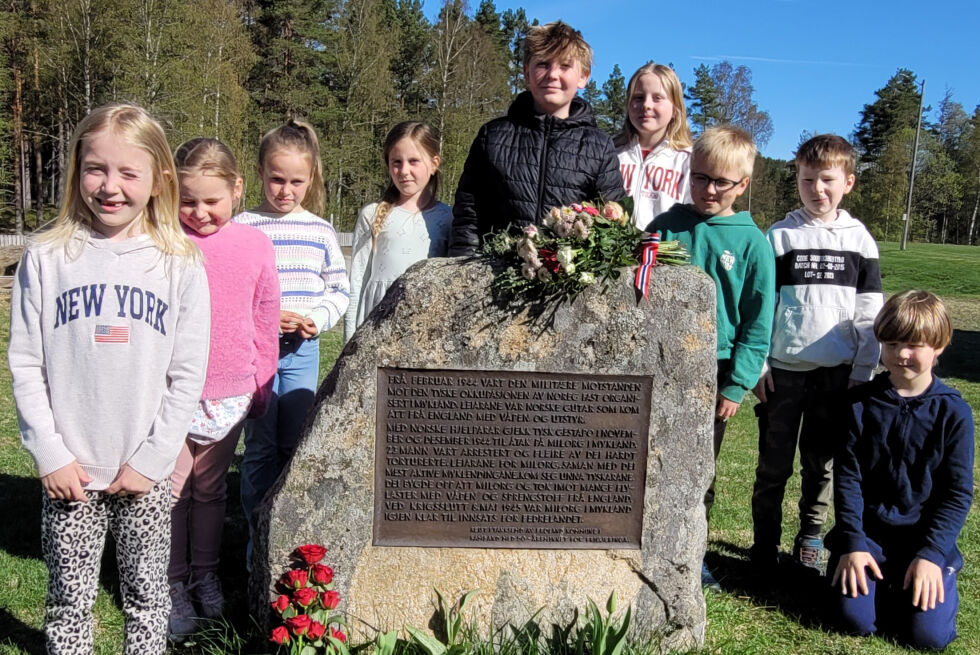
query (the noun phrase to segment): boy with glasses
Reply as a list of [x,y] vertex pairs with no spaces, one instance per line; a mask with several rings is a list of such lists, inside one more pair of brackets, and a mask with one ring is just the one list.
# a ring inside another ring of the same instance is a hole
[[[730,125],[706,129],[694,144],[691,161],[691,193],[694,206],[677,204],[647,225],[646,232],[660,231],[662,240],[679,240],[689,249],[692,263],[703,269],[715,281],[716,303],[718,378],[714,428],[714,458],[718,456],[728,419],[734,415],[748,390],[756,386],[769,349],[773,310],[775,281],[772,249],[748,212],[735,212],[732,204],[747,189],[753,168],[756,151],[751,135]],[[714,477],[704,499],[706,514],[709,518],[715,494]],[[703,565],[702,584],[714,591],[718,584]]]
[[837,396],[851,386],[871,380],[881,352],[873,333],[873,321],[883,304],[877,245],[863,224],[838,207],[855,182],[855,151],[842,137],[826,134],[810,138],[796,153],[797,185],[803,206],[772,226],[767,234],[776,258],[776,308],[768,365],[754,392],[761,402],[755,408],[759,423],[759,455],[752,501],[754,543],[749,556],[762,573],[771,573],[776,567],[781,534],[783,496],[799,441],[801,468],[800,528],[793,545],[793,560],[805,568],[820,571],[823,550],[821,536],[832,493],[833,407]]

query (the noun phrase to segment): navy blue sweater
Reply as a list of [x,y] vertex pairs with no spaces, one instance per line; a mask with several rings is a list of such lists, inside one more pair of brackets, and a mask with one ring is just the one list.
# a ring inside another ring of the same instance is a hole
[[828,548],[839,553],[869,551],[868,538],[887,548],[881,541],[888,541],[912,558],[920,557],[942,566],[957,553],[956,540],[964,524],[972,501],[974,449],[974,427],[970,408],[960,395],[937,378],[922,395],[906,398],[898,395],[886,372],[878,375],[874,380],[849,392],[849,411],[845,412],[846,438],[835,458],[835,526],[828,538]]

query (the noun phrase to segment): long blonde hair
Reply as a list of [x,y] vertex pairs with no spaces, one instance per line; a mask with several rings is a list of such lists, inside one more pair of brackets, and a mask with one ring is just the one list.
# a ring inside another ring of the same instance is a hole
[[200,255],[199,249],[185,235],[178,218],[178,202],[179,194],[174,161],[162,127],[141,107],[129,104],[109,104],[92,111],[77,125],[70,144],[63,199],[53,228],[38,237],[39,242],[68,246],[79,230],[93,230],[98,219],[86,203],[80,189],[80,165],[85,141],[101,132],[109,132],[122,138],[129,144],[147,152],[152,160],[153,192],[139,219],[139,232],[147,234],[164,254],[197,259]]
[[260,141],[258,157],[260,177],[262,176],[266,159],[276,151],[294,149],[309,156],[311,165],[311,180],[306,194],[300,203],[303,208],[320,217],[325,209],[326,195],[317,135],[309,123],[299,119],[290,118],[283,124],[266,133]]
[[[627,87],[626,102],[628,107],[640,77],[647,74],[657,75],[673,106],[672,116],[667,127],[665,138],[669,146],[676,151],[692,146],[693,141],[685,109],[682,84],[674,71],[671,67],[651,61],[638,69],[630,79]],[[630,119],[628,108],[623,127],[619,134],[615,137],[614,142],[617,147],[625,146],[638,134]]]
[[[405,121],[396,125],[391,129],[386,137],[383,149],[383,156],[386,168],[388,170],[390,153],[396,144],[404,138],[410,138],[428,157],[434,161],[440,157],[439,140],[435,130],[424,123],[416,121]],[[393,181],[389,177],[389,183],[384,192],[375,213],[371,228],[373,239],[377,238],[391,209],[400,196],[399,192]],[[441,174],[437,165],[424,189],[430,195],[430,201],[436,201],[441,179]]]
[[[242,179],[238,169],[235,157],[229,147],[217,139],[208,137],[198,137],[189,140],[177,147],[174,156],[178,177],[201,173],[221,178],[230,186],[233,198],[236,187]],[[235,212],[240,211],[244,196],[243,189],[239,189],[239,196],[231,209]]]

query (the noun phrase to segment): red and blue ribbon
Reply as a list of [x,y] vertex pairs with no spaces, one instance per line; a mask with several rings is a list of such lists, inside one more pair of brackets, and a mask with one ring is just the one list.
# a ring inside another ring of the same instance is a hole
[[635,275],[635,287],[642,292],[644,298],[648,298],[648,290],[652,270],[656,263],[657,253],[661,237],[660,232],[658,231],[649,236],[644,238],[641,243],[642,247],[640,262]]

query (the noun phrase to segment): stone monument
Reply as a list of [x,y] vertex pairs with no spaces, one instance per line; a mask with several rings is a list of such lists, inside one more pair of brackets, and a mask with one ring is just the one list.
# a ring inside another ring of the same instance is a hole
[[572,303],[513,311],[492,297],[492,265],[479,260],[435,259],[416,263],[394,286],[349,343],[321,387],[306,432],[290,464],[260,509],[250,594],[258,612],[266,609],[272,583],[287,566],[289,553],[302,542],[323,544],[354,633],[365,623],[375,628],[426,627],[434,613],[435,589],[453,600],[476,588],[466,616],[484,626],[521,625],[537,611],[540,626],[566,621],[591,598],[601,605],[614,589],[622,605],[633,604],[633,631],[659,634],[664,650],[702,645],[706,618],[699,571],[708,533],[701,499],[713,473],[711,430],[715,391],[714,288],[708,277],[693,267],[657,267],[652,277],[648,300],[639,300],[628,273],[609,285],[592,285]]

